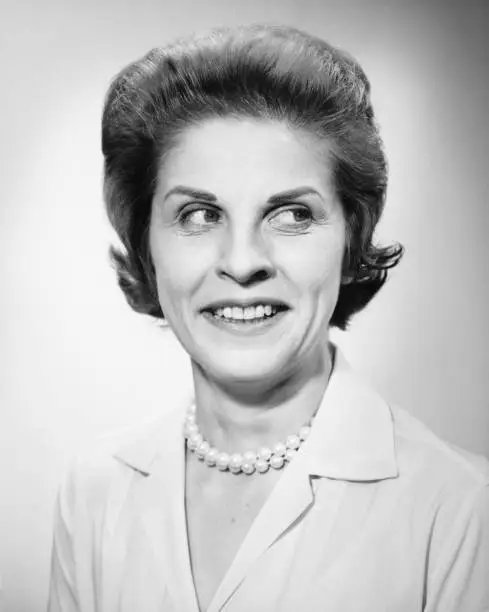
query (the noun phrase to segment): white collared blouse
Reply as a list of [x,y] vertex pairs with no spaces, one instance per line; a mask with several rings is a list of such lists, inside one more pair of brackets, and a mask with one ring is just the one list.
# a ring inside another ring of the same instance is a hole
[[[389,404],[352,370],[339,349],[335,347],[334,367],[310,436],[292,462],[288,465],[256,519],[206,612],[489,612],[489,462],[482,456],[471,454],[441,440],[407,412]],[[97,450],[77,459],[60,489],[56,511],[48,612],[199,612],[191,571],[184,505],[185,451],[182,428],[186,406],[176,406],[157,422],[138,431],[108,438]]]

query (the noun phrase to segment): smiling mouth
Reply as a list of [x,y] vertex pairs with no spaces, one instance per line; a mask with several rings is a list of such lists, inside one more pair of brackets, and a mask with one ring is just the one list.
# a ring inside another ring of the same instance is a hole
[[241,319],[232,317],[220,316],[210,311],[204,311],[203,316],[209,323],[212,326],[225,332],[246,336],[258,334],[264,334],[271,330],[276,328],[281,325],[282,320],[288,316],[289,308],[277,309],[268,315],[245,319]]
[[235,307],[228,306],[214,309],[206,309],[203,312],[215,320],[226,323],[231,323],[245,325],[254,325],[259,324],[274,318],[279,314],[290,309],[284,305],[268,305],[249,306],[244,308],[235,306]]

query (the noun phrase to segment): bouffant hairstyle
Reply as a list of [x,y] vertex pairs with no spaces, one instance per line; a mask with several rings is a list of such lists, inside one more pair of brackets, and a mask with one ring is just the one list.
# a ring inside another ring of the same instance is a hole
[[316,141],[328,143],[333,180],[346,220],[346,245],[343,263],[343,278],[349,280],[341,285],[330,326],[345,330],[353,316],[367,305],[385,283],[388,270],[398,263],[403,253],[402,244],[383,246],[373,243],[373,234],[384,207],[387,183],[387,165],[370,98],[370,84],[363,70],[353,58],[322,40],[295,28],[276,24],[254,24],[232,28],[220,27],[152,50],[141,59],[125,67],[113,80],[106,97],[102,122],[102,148],[104,156],[104,195],[107,214],[124,248],[109,247],[110,259],[116,271],[119,285],[131,307],[137,312],[164,319],[157,295],[155,271],[149,247],[149,227],[152,203],[159,168],[185,129],[208,118],[223,117],[242,117],[285,122],[291,128],[308,132]]

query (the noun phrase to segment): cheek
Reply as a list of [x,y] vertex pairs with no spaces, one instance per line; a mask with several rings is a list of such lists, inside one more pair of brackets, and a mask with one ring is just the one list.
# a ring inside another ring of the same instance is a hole
[[321,236],[320,239],[311,240],[292,248],[281,248],[282,253],[280,258],[284,265],[284,270],[303,295],[315,295],[334,292],[341,279],[341,271],[344,247],[344,242],[339,237]]
[[187,244],[175,237],[170,237],[152,243],[152,253],[156,274],[159,296],[167,301],[177,301],[192,292],[199,284],[205,271],[209,269],[208,258],[206,254],[208,250],[199,246]]

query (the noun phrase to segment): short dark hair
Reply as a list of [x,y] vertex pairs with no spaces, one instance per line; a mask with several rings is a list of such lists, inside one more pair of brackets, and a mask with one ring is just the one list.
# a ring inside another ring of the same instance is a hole
[[285,121],[292,127],[306,131],[319,141],[327,141],[332,151],[331,159],[334,183],[346,220],[346,245],[342,271],[351,281],[341,285],[337,302],[330,325],[345,330],[352,316],[367,305],[385,283],[388,269],[394,267],[404,254],[402,245],[379,246],[373,243],[373,234],[384,207],[387,184],[387,165],[370,98],[370,84],[360,65],[350,56],[318,38],[293,27],[274,24],[252,24],[233,28],[221,27],[152,50],[141,59],[125,67],[114,79],[106,96],[102,124],[102,148],[104,156],[104,194],[107,214],[124,247],[124,251],[110,246],[110,258],[117,273],[119,285],[133,310],[161,319],[165,319],[158,300],[155,271],[149,248],[149,223],[159,164],[172,149],[183,129],[210,117],[249,117]]

